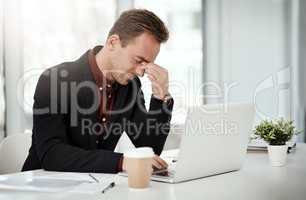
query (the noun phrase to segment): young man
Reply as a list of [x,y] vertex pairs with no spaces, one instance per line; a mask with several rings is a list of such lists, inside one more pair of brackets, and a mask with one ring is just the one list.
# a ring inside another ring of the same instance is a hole
[[[166,163],[159,157],[169,132],[173,101],[168,90],[168,71],[154,63],[160,49],[160,44],[168,40],[168,31],[163,22],[153,13],[147,10],[133,9],[123,13],[115,23],[110,31],[105,45],[95,47],[89,50],[76,61],[63,63],[47,70],[42,74],[38,82],[34,96],[33,115],[33,128],[32,145],[22,171],[42,168],[47,170],[60,171],[115,173],[126,169],[126,163],[123,154],[112,152],[124,130],[136,147],[147,146],[152,147],[156,155],[153,160],[153,166],[159,169],[168,167]],[[138,76],[142,77],[146,73],[152,84],[152,94],[149,112],[145,108],[141,84]]]

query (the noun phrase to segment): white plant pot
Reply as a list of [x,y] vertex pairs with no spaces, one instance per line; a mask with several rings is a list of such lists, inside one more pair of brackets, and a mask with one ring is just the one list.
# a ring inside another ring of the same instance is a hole
[[287,154],[288,146],[286,145],[268,145],[268,150],[269,158],[271,166],[278,167],[286,165],[287,158]]

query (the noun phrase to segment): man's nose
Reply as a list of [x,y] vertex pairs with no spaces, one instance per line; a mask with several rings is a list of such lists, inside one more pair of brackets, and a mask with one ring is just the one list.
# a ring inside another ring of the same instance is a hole
[[145,70],[140,66],[137,66],[135,72],[137,76],[143,77],[144,75]]

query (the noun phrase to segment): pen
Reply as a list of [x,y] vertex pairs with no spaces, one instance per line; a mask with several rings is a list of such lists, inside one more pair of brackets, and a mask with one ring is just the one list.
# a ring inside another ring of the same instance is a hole
[[99,183],[99,180],[96,178],[90,173],[89,172],[89,176],[96,182]]
[[108,190],[114,187],[115,186],[115,182],[111,182],[107,187],[102,190],[103,195],[107,190]]

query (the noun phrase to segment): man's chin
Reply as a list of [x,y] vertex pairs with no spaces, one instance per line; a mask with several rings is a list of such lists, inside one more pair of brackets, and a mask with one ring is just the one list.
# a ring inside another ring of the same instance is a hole
[[129,76],[129,77],[125,79],[125,86],[127,84],[135,78],[135,76]]
[[130,80],[128,79],[123,79],[125,80],[116,81],[121,85],[127,85],[128,84]]
[[128,75],[129,76],[125,76],[123,79],[123,77],[117,80],[118,83],[122,85],[126,85],[132,80],[136,77],[134,76],[132,76]]
[[128,84],[128,80],[122,77],[115,77],[115,81],[121,85],[127,85]]

